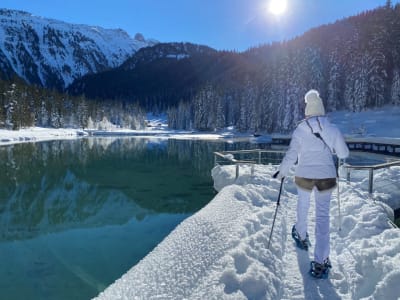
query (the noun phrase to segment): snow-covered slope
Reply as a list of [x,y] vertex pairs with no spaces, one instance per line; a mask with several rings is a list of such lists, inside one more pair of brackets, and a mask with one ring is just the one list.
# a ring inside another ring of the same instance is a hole
[[3,72],[10,75],[14,72],[29,82],[44,85],[42,86],[63,88],[70,84],[73,80],[88,73],[93,73],[121,65],[126,59],[141,48],[157,44],[155,40],[145,40],[141,34],[137,34],[134,39],[121,29],[106,29],[95,26],[68,24],[60,21],[38,17],[25,12],[4,9],[0,9],[0,67]]
[[[400,230],[389,225],[386,208],[368,199],[367,193],[352,185],[340,184],[341,214],[341,232],[339,226],[338,198],[334,194],[331,207],[331,259],[333,266],[328,279],[317,280],[308,275],[313,248],[308,252],[296,248],[290,234],[291,227],[295,222],[297,191],[291,177],[286,179],[274,229],[270,249],[267,248],[280,182],[271,178],[276,168],[272,166],[256,166],[255,177],[250,177],[250,169],[232,185],[229,179],[235,175],[234,167],[213,169],[213,175],[227,184],[210,203],[198,213],[182,222],[175,230],[146,257],[100,295],[98,299],[255,299],[263,300],[270,299],[397,299],[400,294],[400,272],[398,267],[400,263]],[[314,204],[310,209],[309,231],[312,244],[314,240]],[[400,167],[395,167],[396,179],[400,178]]]

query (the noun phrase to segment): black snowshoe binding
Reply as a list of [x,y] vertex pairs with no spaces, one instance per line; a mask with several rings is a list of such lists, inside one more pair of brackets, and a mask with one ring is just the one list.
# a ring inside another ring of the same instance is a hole
[[314,261],[311,262],[311,268],[309,272],[311,276],[318,279],[327,278],[329,273],[329,269],[332,268],[329,258],[327,258],[324,262],[323,264],[318,263]]
[[296,243],[296,246],[301,249],[308,251],[309,246],[311,246],[311,242],[310,244],[308,233],[306,233],[306,238],[302,240],[299,235],[295,227],[295,225],[293,225],[292,230],[292,236]]

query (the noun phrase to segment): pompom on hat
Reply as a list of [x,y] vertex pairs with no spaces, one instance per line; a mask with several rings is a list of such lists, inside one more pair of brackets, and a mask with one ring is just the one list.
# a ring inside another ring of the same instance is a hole
[[306,93],[304,98],[305,100],[306,105],[305,110],[305,115],[306,117],[313,116],[321,116],[325,115],[325,111],[324,106],[322,100],[319,95],[319,91],[312,89]]

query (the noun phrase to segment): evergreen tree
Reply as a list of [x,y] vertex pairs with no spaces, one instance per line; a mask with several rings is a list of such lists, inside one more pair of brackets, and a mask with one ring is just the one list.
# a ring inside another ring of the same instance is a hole
[[368,94],[368,71],[370,58],[368,53],[364,53],[361,58],[359,63],[357,65],[356,77],[355,77],[353,94],[353,111],[359,111],[363,110],[366,106]]
[[368,107],[379,107],[385,104],[387,74],[388,60],[390,54],[388,50],[390,42],[389,43],[390,35],[389,30],[386,23],[381,20],[390,21],[390,11],[383,9],[377,9],[374,13],[376,20],[372,24],[371,36],[368,42],[368,47],[370,49],[370,56],[368,62],[368,71],[369,80],[368,84],[369,90],[368,94],[369,98],[369,103],[367,103]]
[[400,70],[398,69],[397,68],[394,72],[394,73],[391,90],[391,103],[394,105],[400,105]]
[[225,127],[226,127],[227,123],[226,122],[226,114],[227,116],[226,107],[226,102],[225,104],[226,98],[222,96],[218,96],[217,100],[216,101],[216,111],[215,109],[216,115],[216,119],[215,128],[217,129],[221,129]]
[[4,109],[5,113],[5,128],[8,129],[14,130],[18,129],[18,121],[17,123],[18,117],[16,112],[16,108],[18,103],[17,98],[18,100],[17,89],[16,84],[11,84],[9,90],[4,93],[5,99]]
[[78,127],[84,129],[88,127],[89,125],[93,125],[91,124],[89,124],[89,120],[88,107],[86,102],[84,98],[82,97],[80,97],[77,107],[76,116],[77,114],[77,122]]
[[343,88],[342,85],[342,76],[341,67],[338,56],[338,49],[335,49],[329,56],[329,68],[327,92],[327,107],[331,111],[335,111],[341,107],[341,102],[342,96],[341,96]]

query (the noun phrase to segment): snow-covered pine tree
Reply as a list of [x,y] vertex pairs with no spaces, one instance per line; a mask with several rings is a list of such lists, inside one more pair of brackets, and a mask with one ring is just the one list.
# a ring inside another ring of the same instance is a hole
[[400,70],[395,68],[394,73],[391,88],[391,103],[394,105],[400,105]]
[[328,62],[329,68],[327,91],[327,109],[331,111],[335,111],[340,108],[340,104],[342,91],[341,65],[339,61],[338,53],[338,49],[334,49],[332,53],[330,53]]
[[248,127],[248,114],[247,112],[248,108],[247,103],[247,99],[243,93],[240,99],[240,104],[239,119],[237,125],[237,129],[242,132],[245,131]]
[[219,94],[216,100],[216,119],[215,128],[217,129],[221,129],[225,127],[226,127],[226,102],[225,104],[226,98]]
[[304,118],[304,94],[309,88],[304,80],[304,76],[307,72],[307,67],[304,63],[304,59],[302,51],[297,50],[293,53],[291,61],[290,60],[291,66],[290,68],[291,70],[290,78],[288,82],[287,93],[288,102],[291,106],[289,107],[292,117],[291,126],[292,128],[296,125],[298,121]]
[[79,99],[78,106],[77,104],[76,118],[78,123],[78,127],[84,129],[89,126],[88,121],[89,123],[89,117],[88,106],[84,97],[82,95]]
[[223,95],[227,107],[226,108],[226,125],[229,126],[233,126],[237,124],[238,106],[238,100],[237,102],[238,97],[234,97],[236,92],[235,90],[232,91],[226,91]]
[[245,84],[244,84],[240,102],[240,117],[238,125],[238,129],[241,131],[246,131],[251,130],[249,131],[255,132],[257,128],[259,123],[258,106],[258,96],[257,89],[250,78],[247,76],[245,80]]
[[292,108],[289,101],[287,93],[288,91],[288,85],[291,79],[291,75],[290,60],[289,54],[286,48],[285,48],[279,61],[278,62],[278,66],[277,68],[278,72],[276,75],[276,84],[274,84],[274,89],[276,89],[276,97],[274,102],[277,104],[277,129],[280,131],[287,132],[291,130],[293,122]]
[[309,71],[310,79],[308,84],[310,88],[317,89],[321,95],[325,95],[326,81],[324,75],[323,61],[322,58],[320,49],[314,48],[315,47],[310,47],[305,50],[306,59],[309,63]]
[[[191,103],[187,101],[181,101],[176,109],[169,109],[170,113],[168,116],[169,119],[172,112],[173,122],[175,123],[172,128],[179,129],[190,130],[192,129],[192,125],[191,121],[192,117],[192,110]],[[173,110],[174,112],[171,111]]]
[[194,99],[194,128],[201,130],[208,130],[212,129],[211,127],[212,121],[215,116],[212,112],[214,109],[212,104],[213,96],[213,89],[210,83],[202,87]]
[[356,111],[355,106],[355,89],[354,84],[355,80],[353,76],[353,73],[349,73],[351,74],[346,74],[346,77],[344,93],[344,98],[345,108],[353,112],[355,112]]
[[17,121],[16,108],[18,103],[17,98],[17,89],[16,84],[12,83],[9,89],[9,90],[4,93],[5,99],[4,109],[5,111],[5,128],[11,130],[19,129],[17,127]]
[[388,76],[386,69],[388,56],[389,40],[389,28],[387,28],[385,22],[379,21],[383,18],[386,19],[387,14],[387,10],[377,10],[376,14],[381,14],[386,17],[379,17],[377,21],[374,24],[372,32],[372,37],[369,41],[368,46],[370,50],[370,58],[368,61],[369,67],[367,71],[369,79],[368,85],[369,89],[368,93],[369,99],[368,107],[379,107],[385,104],[386,81]]
[[260,95],[260,123],[261,129],[271,133],[273,129],[274,120],[273,118],[275,114],[274,111],[273,101],[271,93],[272,93],[271,84],[271,71],[268,67],[268,70],[265,75],[262,83]]
[[357,64],[359,56],[360,46],[360,36],[359,29],[354,26],[348,28],[352,29],[351,30],[348,37],[343,46],[344,68],[344,85],[343,98],[344,108],[351,111],[355,111],[355,97],[354,93],[355,89],[355,82],[357,74]]
[[367,51],[361,57],[359,62],[356,66],[357,69],[355,73],[354,89],[353,94],[354,92],[353,99],[353,110],[358,112],[365,109],[367,103],[368,91],[368,70],[370,57]]

